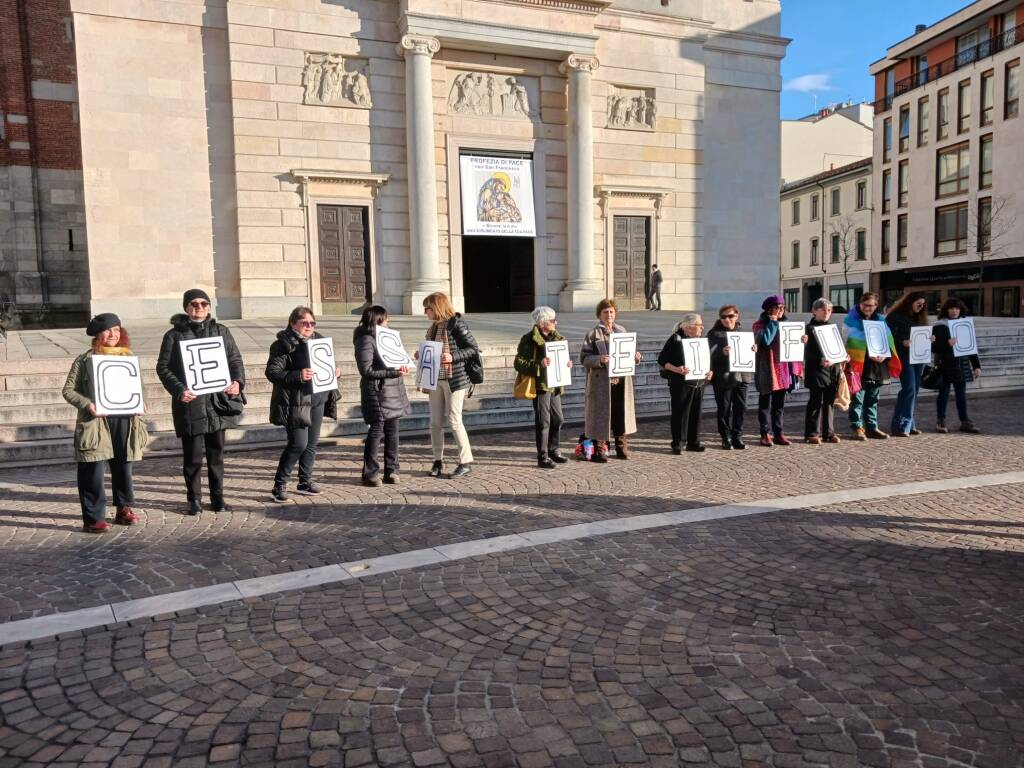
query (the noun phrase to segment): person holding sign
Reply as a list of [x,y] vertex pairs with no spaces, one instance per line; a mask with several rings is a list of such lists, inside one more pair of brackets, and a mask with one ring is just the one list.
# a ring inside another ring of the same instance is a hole
[[928,319],[926,293],[919,291],[912,291],[899,298],[890,308],[886,320],[895,342],[895,348],[901,364],[900,379],[901,388],[897,398],[892,418],[890,432],[893,437],[908,437],[921,434],[915,425],[915,411],[916,401],[920,387],[924,365],[910,363],[912,328],[929,325]]
[[[613,299],[605,298],[598,303],[595,313],[600,322],[585,336],[580,355],[580,361],[587,370],[585,401],[585,434],[594,440],[595,450],[591,460],[602,463],[607,462],[610,438],[614,438],[617,458],[629,459],[629,449],[626,436],[637,432],[634,409],[633,376],[609,377],[609,338],[612,333],[626,333],[625,328],[616,323],[617,307]],[[637,363],[643,358],[638,350],[633,357]]]
[[[658,359],[662,377],[668,380],[671,403],[671,450],[674,455],[682,454],[684,436],[686,441],[685,450],[693,452],[704,452],[706,447],[700,442],[700,419],[704,389],[707,382],[713,379],[709,352],[706,361],[701,354],[702,350],[696,345],[690,347],[689,340],[700,339],[704,326],[701,316],[696,313],[686,313],[663,347]],[[708,343],[702,340],[701,348]]]
[[[380,335],[380,329],[387,329],[389,321],[387,309],[374,304],[363,311],[359,324],[353,334],[354,353],[360,378],[360,400],[363,418],[368,427],[364,448],[361,477],[363,485],[374,487],[381,485],[379,454],[382,441],[384,446],[383,483],[397,484],[399,469],[399,418],[412,412],[403,377],[410,372],[410,366],[403,364],[393,367],[383,359],[380,339],[387,338],[388,334]],[[395,358],[404,363],[396,351]],[[392,350],[383,350],[386,355]]]
[[742,362],[753,362],[756,351],[756,345],[751,344],[749,349],[734,349],[729,341],[729,334],[741,331],[740,312],[736,305],[728,304],[721,307],[718,312],[719,319],[708,333],[713,375],[711,380],[717,407],[717,424],[723,450],[742,450],[747,447],[741,438],[745,417],[748,388],[753,379],[753,374],[745,371],[734,371],[731,362],[735,356]]
[[[313,392],[314,372],[307,341],[324,338],[315,331],[316,323],[312,310],[301,305],[292,311],[288,320],[288,327],[278,333],[270,349],[265,371],[266,377],[273,385],[270,407],[270,423],[286,428],[287,443],[279,459],[271,495],[274,502],[283,503],[288,500],[286,487],[296,463],[299,465],[299,479],[296,492],[303,495],[319,495],[322,489],[313,481],[313,470],[323,418],[337,419],[337,403],[339,396],[337,388],[320,392]],[[334,378],[340,377],[340,367],[333,366]],[[325,373],[328,382],[332,372],[329,367]]]
[[473,358],[479,358],[479,348],[465,321],[454,309],[448,296],[440,291],[429,295],[423,301],[424,313],[431,322],[426,334],[426,340],[442,343],[439,376],[436,388],[429,391],[431,440],[433,457],[433,464],[429,474],[433,477],[440,477],[443,471],[445,432],[445,420],[449,423],[458,450],[458,464],[449,477],[458,478],[470,473],[473,456],[468,436],[462,421],[463,404],[472,382],[466,371],[466,363]]
[[[567,375],[573,364],[568,352],[568,345],[558,343],[566,340],[556,329],[556,310],[546,306],[539,306],[532,312],[533,328],[520,339],[513,367],[520,375],[533,377],[536,396],[532,399],[535,416],[535,431],[538,468],[551,469],[567,460],[559,451],[560,431],[563,421],[561,397],[564,391],[564,386],[550,386],[549,381],[555,378],[553,366],[563,369]],[[548,346],[554,344],[555,350],[549,352]]]
[[[798,379],[803,373],[803,363],[782,362],[780,324],[787,321],[784,298],[778,295],[771,295],[762,302],[762,313],[753,326],[757,348],[754,380],[759,394],[758,403],[759,424],[761,437],[760,444],[765,447],[776,445],[788,446],[792,443],[784,434],[783,415],[787,393],[796,387]],[[806,345],[807,337],[802,336],[800,341]]]
[[[812,305],[813,317],[807,325],[804,364],[804,380],[809,393],[805,417],[805,442],[809,444],[839,443],[840,439],[834,428],[834,407],[840,378],[843,374],[842,363],[830,358],[829,352],[841,351],[846,358],[842,337],[837,327],[830,321],[834,305],[826,298],[819,298]],[[834,335],[826,337],[826,344],[833,344],[837,347],[833,350],[825,349],[817,328],[825,328]]]
[[[158,376],[165,389],[172,397],[172,414],[176,435],[181,439],[183,452],[183,472],[187,493],[189,515],[198,516],[202,510],[201,474],[204,453],[206,459],[211,507],[214,512],[226,512],[223,490],[225,430],[239,424],[244,400],[241,394],[245,383],[244,364],[237,346],[228,328],[218,323],[210,314],[210,298],[202,289],[191,289],[183,294],[184,314],[176,314],[170,320],[172,328],[164,334],[156,366]],[[217,370],[208,370],[209,364],[200,356],[187,374],[180,348],[181,342],[196,339],[220,339],[228,367],[226,375]],[[198,394],[188,387],[191,380],[198,387],[198,377],[208,375],[227,383],[216,393]]]
[[869,353],[869,345],[874,341],[866,335],[865,321],[882,322],[886,317],[878,311],[879,303],[877,294],[869,292],[862,295],[857,305],[851,308],[844,321],[847,332],[847,352],[850,358],[849,371],[851,398],[849,417],[854,440],[861,441],[868,439],[888,439],[888,434],[879,429],[877,408],[881,388],[889,378],[900,376],[902,367],[891,331],[887,325],[881,326],[884,337],[876,339],[882,348],[888,348],[889,356]]
[[114,313],[103,313],[92,318],[85,332],[94,339],[91,348],[73,361],[62,392],[64,399],[78,410],[74,439],[78,491],[83,521],[83,530],[88,533],[104,533],[110,528],[105,518],[104,464],[109,464],[114,503],[117,510],[114,525],[132,526],[138,519],[131,506],[134,502],[132,463],[141,460],[149,438],[145,422],[138,414],[101,416],[96,413],[96,388],[89,359],[95,355],[112,356],[131,356],[129,336]]
[[935,363],[941,371],[941,377],[936,404],[937,411],[936,432],[947,433],[946,416],[950,386],[954,391],[957,411],[961,422],[960,431],[975,434],[981,431],[969,419],[967,410],[966,387],[967,383],[981,376],[980,358],[976,354],[957,357],[954,350],[955,340],[950,334],[949,321],[961,318],[967,313],[967,308],[963,301],[955,297],[949,297],[940,308],[937,322],[933,330],[934,339],[932,349],[935,356]]

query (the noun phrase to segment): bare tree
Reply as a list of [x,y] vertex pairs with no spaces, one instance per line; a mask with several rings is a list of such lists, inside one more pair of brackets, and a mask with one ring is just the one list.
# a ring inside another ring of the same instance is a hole
[[986,261],[1000,258],[1009,254],[1014,243],[1012,237],[1017,221],[1015,212],[1012,206],[1012,195],[978,199],[969,210],[967,222],[967,236],[968,252],[976,254],[978,261],[978,278],[980,299],[978,310],[978,315],[984,315],[985,307],[985,267]]
[[[847,215],[829,222],[830,236],[828,246],[828,258],[831,264],[832,254],[832,239],[838,236],[839,246],[839,265],[843,275],[843,286],[849,285],[849,272],[853,269],[857,259],[857,233],[861,228],[851,216]],[[822,258],[823,271],[824,273],[825,254],[823,249]]]

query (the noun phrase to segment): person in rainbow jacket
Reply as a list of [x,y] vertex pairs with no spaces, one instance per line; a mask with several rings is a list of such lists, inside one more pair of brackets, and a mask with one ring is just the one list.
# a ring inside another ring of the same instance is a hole
[[851,395],[849,415],[853,439],[859,441],[869,439],[888,439],[889,435],[878,428],[878,403],[880,390],[890,377],[899,378],[902,368],[894,339],[889,327],[885,325],[890,354],[890,358],[867,356],[867,342],[863,324],[865,320],[884,321],[884,315],[878,311],[879,302],[877,294],[869,292],[862,295],[857,305],[850,310],[844,321],[847,334],[846,348],[850,359],[848,373]]

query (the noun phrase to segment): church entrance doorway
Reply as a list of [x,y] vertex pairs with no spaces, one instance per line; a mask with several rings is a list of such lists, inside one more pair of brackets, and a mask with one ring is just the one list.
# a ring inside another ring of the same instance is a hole
[[534,308],[534,238],[520,237],[465,236],[462,240],[463,280],[466,312],[528,312]]

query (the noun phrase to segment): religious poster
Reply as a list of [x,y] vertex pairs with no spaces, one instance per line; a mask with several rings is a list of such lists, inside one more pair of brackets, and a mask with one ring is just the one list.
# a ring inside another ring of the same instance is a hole
[[436,389],[439,376],[443,346],[442,342],[425,340],[420,343],[417,358],[416,386],[421,389],[432,390]]
[[550,360],[549,365],[544,369],[548,388],[567,387],[571,385],[571,373],[569,349],[569,344],[567,340],[560,341],[550,341],[545,344],[545,356]]
[[909,364],[930,364],[932,361],[932,336],[933,334],[931,326],[917,326],[911,328],[909,341],[910,341],[908,360]]
[[313,375],[311,382],[313,394],[337,389],[336,363],[332,337],[315,339],[306,339],[307,350]]
[[89,358],[92,366],[92,379],[95,391],[94,405],[97,416],[126,415],[140,414],[144,412],[143,387],[138,356],[93,355]]
[[831,323],[813,327],[817,342],[823,358],[831,364],[844,362],[848,357],[841,331],[837,325]]
[[609,357],[608,370],[610,377],[618,377],[631,376],[635,374],[636,361],[635,357],[637,349],[637,334],[633,331],[623,333],[612,333],[608,335],[608,353]]
[[684,337],[682,341],[685,365],[690,370],[685,376],[686,380],[695,380],[706,379],[707,375],[710,370],[710,350],[707,338],[703,337]]
[[756,364],[755,341],[753,332],[745,331],[726,331],[727,344],[730,349],[729,359],[730,367],[730,372],[754,372]]
[[978,354],[977,340],[973,318],[949,319],[948,324],[951,338],[954,342],[954,357],[960,357]]
[[414,362],[405,349],[398,331],[381,325],[377,325],[375,331],[378,355],[388,368],[414,367]]
[[190,339],[179,341],[179,350],[183,363],[186,388],[197,395],[209,394],[223,391],[231,385],[232,381],[223,338],[217,337]]
[[891,352],[888,341],[888,325],[883,321],[874,321],[864,320],[863,325],[867,348],[868,357],[887,358],[891,357]]
[[463,235],[479,235],[531,237],[536,236],[532,170],[532,159],[526,158],[462,155],[460,161]]
[[805,326],[802,322],[788,321],[779,323],[780,357],[780,362],[797,362],[802,363],[804,359],[804,344],[802,340],[805,333]]

